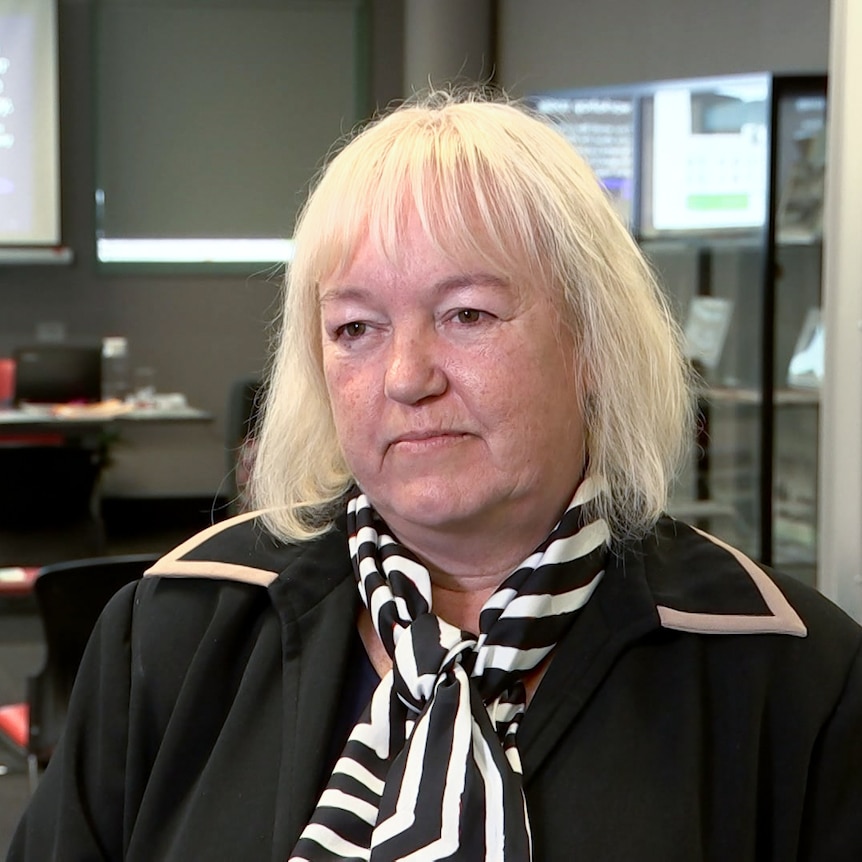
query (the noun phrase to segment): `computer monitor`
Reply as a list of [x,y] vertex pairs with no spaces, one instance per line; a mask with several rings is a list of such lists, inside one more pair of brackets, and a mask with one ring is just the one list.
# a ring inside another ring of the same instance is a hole
[[768,75],[756,74],[656,82],[642,100],[642,150],[639,234],[644,237],[759,230],[766,224],[768,191],[769,140],[768,135],[770,84]]
[[552,120],[585,159],[604,186],[617,212],[627,225],[634,231],[636,173],[638,152],[637,103],[635,88],[604,87],[587,90],[562,90],[535,94],[524,100],[532,109]]
[[16,364],[15,381],[15,401],[16,405],[27,404],[91,403],[101,400],[101,347],[97,345],[90,346],[56,345],[34,345],[17,348],[13,353]]

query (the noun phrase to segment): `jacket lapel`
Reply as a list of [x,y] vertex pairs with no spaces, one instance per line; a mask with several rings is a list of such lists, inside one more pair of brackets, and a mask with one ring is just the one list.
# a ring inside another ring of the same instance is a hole
[[622,556],[612,556],[599,586],[556,650],[553,659],[526,713],[517,739],[527,784],[624,652],[639,639],[660,628],[705,636],[771,634],[804,637],[807,631],[801,619],[765,569],[716,538],[665,516],[648,538],[628,546]]
[[283,660],[283,716],[281,761],[273,843],[273,862],[284,862],[312,813],[329,767],[328,760],[352,645],[355,641],[358,594],[355,586],[345,538],[341,532],[332,532],[322,539],[304,546],[300,554],[270,587],[270,594],[281,619]]
[[271,756],[279,761],[278,786],[273,829],[273,862],[284,862],[314,809],[326,772],[343,683],[356,634],[356,616],[359,602],[342,523],[320,539],[296,545],[284,545],[266,532],[254,511],[211,526],[170,552],[148,570],[147,577],[223,579],[248,583],[267,589],[280,622],[282,658],[282,700],[279,714],[261,714],[259,732],[266,733],[267,721],[277,722],[281,749],[272,748]]
[[597,589],[561,642],[525,714],[517,738],[524,772],[525,784],[529,782],[607,675],[618,657],[628,646],[659,626],[659,617],[645,578],[641,561],[636,558],[624,561],[613,555]]

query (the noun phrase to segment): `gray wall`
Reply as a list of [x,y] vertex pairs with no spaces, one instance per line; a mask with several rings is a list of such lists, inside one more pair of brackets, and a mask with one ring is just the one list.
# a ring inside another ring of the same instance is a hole
[[500,0],[497,61],[500,82],[515,95],[546,89],[628,83],[643,80],[758,71],[793,72],[826,71],[828,60],[829,0],[632,0]]
[[[92,65],[93,0],[59,0],[64,241],[76,252],[73,266],[0,266],[0,356],[18,342],[31,339],[39,321],[62,321],[71,339],[93,338],[112,332],[128,335],[134,364],[155,367],[159,391],[184,391],[192,403],[216,413],[217,421],[208,426],[141,431],[118,451],[117,464],[107,477],[107,492],[133,496],[211,494],[217,489],[224,472],[222,415],[229,381],[262,366],[277,292],[276,280],[266,275],[124,275],[99,273],[94,259],[94,85]],[[756,70],[804,71],[827,68],[829,0],[725,0],[708,3],[703,0],[576,2],[572,0],[500,0],[496,13],[497,81],[516,95],[545,88],[618,83],[644,79]],[[402,96],[404,2],[400,0],[373,0],[371,25],[372,97],[379,106]]]

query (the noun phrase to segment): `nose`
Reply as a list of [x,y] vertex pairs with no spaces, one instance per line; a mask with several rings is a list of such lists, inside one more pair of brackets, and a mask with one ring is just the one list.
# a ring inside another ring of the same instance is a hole
[[384,391],[387,398],[403,404],[416,404],[427,398],[442,395],[448,384],[446,375],[442,364],[438,340],[434,331],[414,330],[409,332],[395,333],[391,339],[389,358],[385,376]]

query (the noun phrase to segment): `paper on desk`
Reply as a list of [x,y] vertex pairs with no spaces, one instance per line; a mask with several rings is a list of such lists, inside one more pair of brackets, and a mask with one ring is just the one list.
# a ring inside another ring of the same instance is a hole
[[130,412],[135,409],[135,405],[116,399],[109,400],[88,404],[71,404],[55,405],[51,411],[53,415],[65,418],[110,418]]
[[17,583],[26,583],[30,578],[30,574],[27,569],[20,567],[0,567],[0,583],[8,584]]

